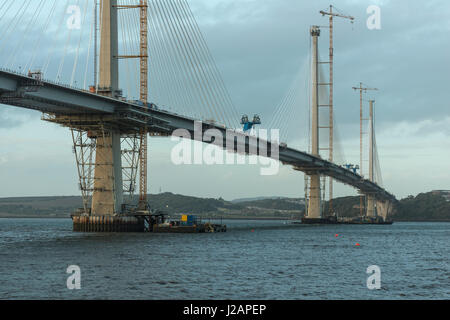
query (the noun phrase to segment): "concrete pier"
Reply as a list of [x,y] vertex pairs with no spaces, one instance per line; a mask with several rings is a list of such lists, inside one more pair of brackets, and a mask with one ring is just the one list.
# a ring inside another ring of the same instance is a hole
[[96,233],[109,232],[113,233],[128,232],[144,232],[145,228],[144,219],[133,217],[111,216],[72,216],[73,224],[73,232],[91,232]]

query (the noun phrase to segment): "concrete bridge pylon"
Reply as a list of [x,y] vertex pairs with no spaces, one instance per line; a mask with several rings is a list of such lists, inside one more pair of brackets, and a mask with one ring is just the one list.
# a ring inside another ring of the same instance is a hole
[[[320,28],[316,26],[311,27],[312,45],[312,121],[312,132],[311,136],[312,142],[312,155],[319,156],[319,78],[319,66],[318,43],[318,39],[320,35]],[[309,199],[307,215],[308,219],[322,219],[321,204],[321,189],[320,176],[319,171],[310,175],[310,180]]]
[[[129,232],[144,231],[144,219],[127,213],[124,204],[124,191],[129,192],[132,201],[136,182],[140,149],[139,132],[123,132],[123,129],[116,125],[111,125],[106,118],[94,114],[92,115],[84,115],[84,121],[73,135],[82,192],[84,207],[83,212],[79,212],[73,215],[74,231],[91,232]],[[117,0],[100,0],[100,43],[98,81],[95,85],[95,93],[104,96],[114,98],[120,98],[119,80],[118,11]],[[86,149],[96,158],[87,162],[85,157]],[[122,144],[127,145],[127,149],[123,148]],[[122,163],[124,159],[128,159],[126,163]],[[90,139],[91,143],[83,142]],[[127,153],[127,157],[122,156]]]
[[[117,213],[121,213],[123,201],[122,165],[121,158],[121,133],[107,128],[105,131],[97,134],[97,143],[94,180],[94,187],[92,201],[91,214],[95,216],[110,216]],[[100,15],[101,19],[100,30],[100,56],[98,93],[106,96],[115,97],[119,89],[118,74],[118,39],[117,0],[102,0],[100,3]]]

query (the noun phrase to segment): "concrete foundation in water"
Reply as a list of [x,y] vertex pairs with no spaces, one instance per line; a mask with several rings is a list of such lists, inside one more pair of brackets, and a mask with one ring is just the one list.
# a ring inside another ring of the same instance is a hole
[[73,224],[73,232],[113,232],[115,233],[120,232],[145,232],[145,220],[142,218],[132,217],[110,216],[72,216]]

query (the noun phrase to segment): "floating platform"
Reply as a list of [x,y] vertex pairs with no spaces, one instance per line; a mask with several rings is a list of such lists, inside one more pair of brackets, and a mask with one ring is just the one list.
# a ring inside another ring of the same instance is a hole
[[163,225],[156,225],[152,228],[154,233],[208,233],[227,232],[227,227],[224,225],[219,225],[206,223],[192,226],[184,226],[167,224]]
[[165,215],[155,223],[150,224],[152,227],[151,232],[158,233],[208,233],[227,232],[227,229],[226,225],[209,223],[204,223],[194,215],[182,215],[181,220],[177,221],[173,220],[166,220]]

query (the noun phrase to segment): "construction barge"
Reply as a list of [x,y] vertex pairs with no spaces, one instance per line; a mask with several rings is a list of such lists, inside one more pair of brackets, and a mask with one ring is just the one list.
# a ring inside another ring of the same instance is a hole
[[128,232],[139,233],[145,232],[152,233],[208,233],[227,232],[227,226],[222,224],[204,223],[194,215],[182,215],[181,220],[169,220],[166,215],[161,213],[151,213],[147,211],[135,212],[133,214],[109,216],[94,216],[83,213],[81,210],[71,215],[73,222],[73,232],[112,233],[124,233]]
[[151,232],[156,233],[208,233],[227,232],[227,226],[222,224],[204,223],[195,216],[191,215],[184,215],[181,217],[181,221],[172,221],[163,219],[152,224]]

